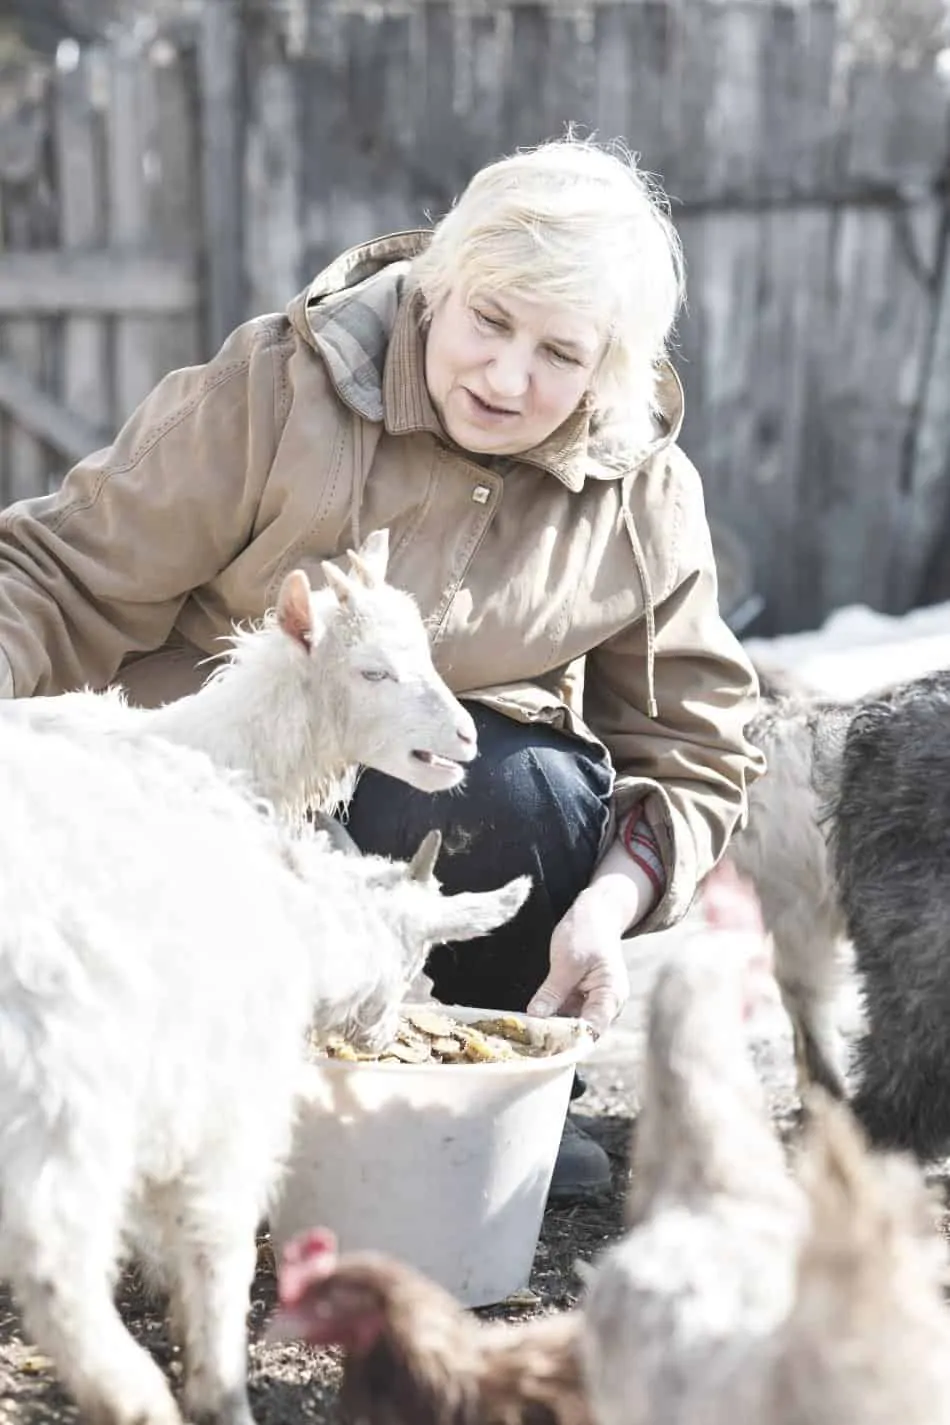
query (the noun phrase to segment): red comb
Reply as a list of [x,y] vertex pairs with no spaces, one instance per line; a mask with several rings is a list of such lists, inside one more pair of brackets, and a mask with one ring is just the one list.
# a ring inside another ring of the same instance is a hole
[[300,1263],[329,1254],[336,1254],[338,1246],[336,1235],[330,1228],[318,1227],[303,1231],[288,1241],[285,1245],[282,1256],[285,1263]]
[[299,1302],[304,1293],[316,1282],[330,1276],[337,1265],[338,1245],[336,1236],[331,1229],[319,1227],[301,1232],[287,1242],[283,1249],[278,1279],[278,1293],[281,1304],[291,1306]]
[[700,904],[706,923],[711,929],[744,932],[764,937],[765,933],[758,898],[751,883],[737,871],[730,861],[719,864],[704,880],[700,893]]

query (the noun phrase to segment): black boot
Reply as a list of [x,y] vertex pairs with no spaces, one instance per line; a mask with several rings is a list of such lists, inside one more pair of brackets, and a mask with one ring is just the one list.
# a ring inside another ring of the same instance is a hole
[[549,1203],[559,1205],[580,1201],[590,1201],[606,1194],[611,1184],[610,1160],[604,1149],[568,1116],[565,1123],[548,1197]]

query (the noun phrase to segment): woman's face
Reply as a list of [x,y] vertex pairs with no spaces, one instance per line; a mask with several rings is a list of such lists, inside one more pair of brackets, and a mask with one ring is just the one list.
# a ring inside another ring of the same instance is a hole
[[458,446],[476,453],[510,455],[524,452],[543,442],[575,411],[590,385],[602,351],[602,341],[594,321],[563,308],[508,293],[493,296],[475,293],[466,298],[453,288],[432,316],[426,343],[425,373],[429,394],[447,433]]

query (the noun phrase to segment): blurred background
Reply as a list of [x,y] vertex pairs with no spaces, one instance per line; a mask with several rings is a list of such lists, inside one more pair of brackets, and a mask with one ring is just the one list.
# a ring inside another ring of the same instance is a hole
[[3,503],[56,486],[71,463],[104,441],[165,370],[206,358],[240,319],[283,306],[322,264],[350,243],[438,217],[481,163],[575,125],[604,139],[622,136],[666,186],[688,258],[689,307],[680,324],[676,358],[688,400],[683,445],[703,474],[721,561],[724,599],[743,629],[768,635],[813,627],[844,603],[896,614],[950,597],[950,37],[943,0],[282,0],[0,0],[0,499]]

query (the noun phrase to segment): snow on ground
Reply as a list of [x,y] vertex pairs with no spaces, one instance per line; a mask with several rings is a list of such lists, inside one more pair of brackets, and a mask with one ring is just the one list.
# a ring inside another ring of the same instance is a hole
[[833,698],[861,697],[881,690],[890,685],[950,665],[950,602],[913,611],[905,616],[889,616],[858,605],[842,607],[830,615],[821,629],[766,639],[747,639],[744,645],[751,658],[765,668],[793,671],[818,692]]

